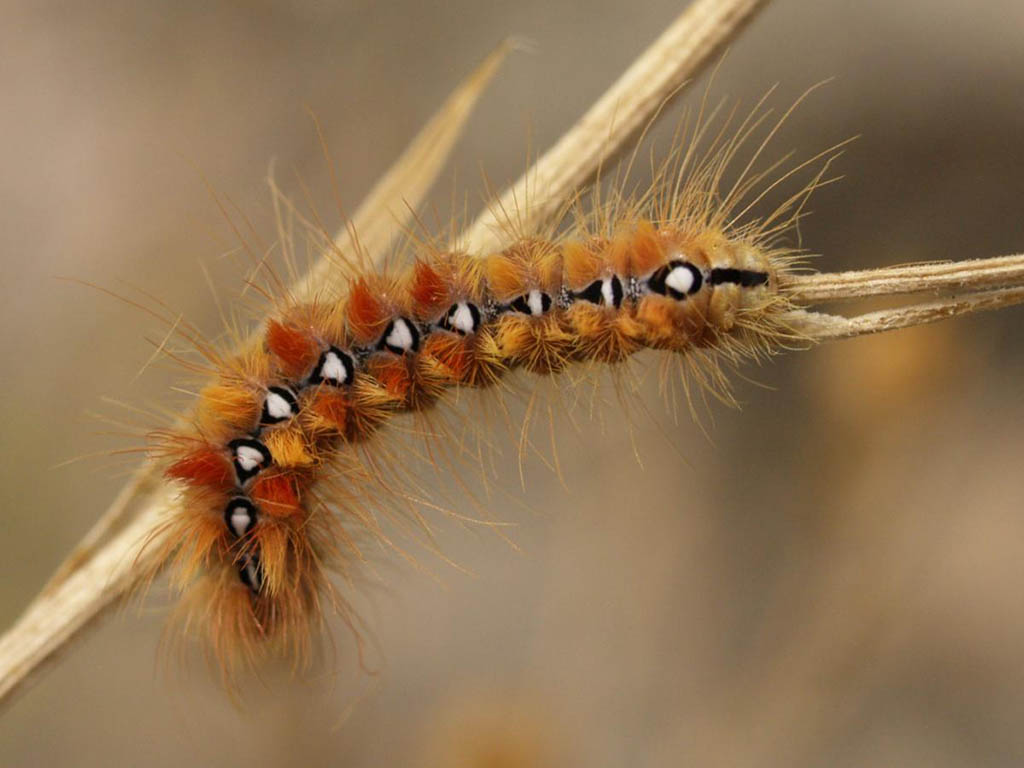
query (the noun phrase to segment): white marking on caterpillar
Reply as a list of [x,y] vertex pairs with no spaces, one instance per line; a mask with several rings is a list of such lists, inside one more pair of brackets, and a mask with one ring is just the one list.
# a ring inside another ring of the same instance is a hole
[[269,391],[265,404],[267,416],[276,421],[282,421],[291,418],[294,414],[291,403],[281,394],[274,391]]
[[456,304],[454,311],[449,314],[449,323],[452,329],[466,335],[473,333],[476,329],[476,322],[473,312],[468,303],[463,301]]
[[251,503],[241,499],[234,499],[229,506],[228,524],[235,536],[240,538],[246,534],[255,523]]
[[259,472],[262,468],[270,463],[272,459],[270,452],[260,441],[250,438],[240,438],[230,442],[228,446],[232,452],[234,466],[239,484],[243,484]]
[[539,289],[532,289],[527,293],[516,298],[506,307],[508,311],[518,312],[536,317],[544,315],[551,307],[551,297]]
[[399,354],[410,351],[415,349],[416,343],[416,336],[406,320],[403,318],[396,318],[392,324],[391,330],[384,339],[384,343],[388,349]]
[[237,447],[235,451],[237,461],[240,467],[246,472],[250,472],[262,465],[264,458],[262,453],[257,449],[250,446],[243,445]]
[[694,276],[690,269],[683,266],[678,266],[671,270],[667,276],[665,282],[668,287],[681,294],[688,294],[693,287],[694,283]]
[[605,306],[616,306],[617,303],[613,286],[613,282],[611,278],[604,278],[601,283],[601,293]]
[[540,316],[544,314],[544,306],[543,295],[541,291],[537,289],[532,289],[527,296],[527,305],[530,309],[530,313],[534,316]]
[[319,377],[323,380],[328,380],[338,385],[345,384],[348,378],[348,373],[346,367],[338,354],[331,349],[324,354],[324,360],[318,372]]

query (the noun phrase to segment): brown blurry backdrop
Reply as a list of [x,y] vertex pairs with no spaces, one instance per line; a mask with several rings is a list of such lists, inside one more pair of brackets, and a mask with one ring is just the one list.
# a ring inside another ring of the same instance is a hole
[[[567,489],[535,461],[520,492],[512,447],[491,513],[515,524],[516,552],[493,533],[437,521],[444,550],[474,574],[465,576],[424,554],[428,574],[382,562],[388,588],[361,600],[378,644],[376,678],[357,672],[348,638],[339,632],[337,658],[308,682],[290,683],[278,676],[248,691],[245,711],[236,710],[202,668],[161,670],[156,652],[167,608],[161,596],[102,623],[0,717],[0,765],[666,766],[671,765],[1012,765],[1024,761],[1024,478],[1024,359],[1019,310],[786,355],[737,382],[743,411],[714,407],[704,417],[711,439],[687,418],[673,425],[648,386],[652,419],[635,420],[640,467],[618,413],[560,442]],[[264,180],[272,158],[283,185],[295,192],[302,177],[319,208],[331,215],[328,173],[304,106],[318,114],[340,169],[342,202],[351,209],[451,88],[507,33],[531,38],[536,52],[514,55],[488,91],[432,201],[445,217],[453,186],[478,205],[481,168],[496,185],[518,176],[529,146],[547,148],[684,5],[666,0],[400,3],[7,2],[0,31],[0,254],[3,370],[0,547],[0,624],[11,623],[116,492],[129,466],[101,457],[57,468],[67,459],[119,446],[88,412],[123,415],[103,397],[136,404],[165,403],[175,372],[160,365],[135,378],[162,331],[139,312],[90,289],[54,279],[61,274],[127,291],[120,281],[152,291],[212,334],[220,327],[202,269],[229,298],[242,275],[230,233],[201,183],[200,172],[268,233],[271,225]],[[827,269],[1010,253],[1024,249],[1024,9],[1019,0],[865,2],[779,0],[733,44],[713,92],[750,101],[779,80],[781,107],[818,79],[839,77],[798,112],[778,148],[811,152],[855,133],[864,134],[836,166],[847,178],[817,195],[803,238]]]

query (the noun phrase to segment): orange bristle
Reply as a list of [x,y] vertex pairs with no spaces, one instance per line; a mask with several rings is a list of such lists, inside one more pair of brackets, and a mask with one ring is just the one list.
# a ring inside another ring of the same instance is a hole
[[[174,565],[171,575],[172,584],[179,589],[184,588],[198,575],[222,558],[227,549],[226,541],[228,536],[221,513],[228,498],[229,490],[198,486],[187,486],[181,496],[181,513],[171,518],[158,530],[166,536],[154,536],[154,540],[161,541],[162,561],[172,558]],[[142,584],[148,584],[157,574],[160,566],[154,566]]]
[[205,434],[212,440],[222,432],[248,431],[255,425],[259,417],[261,405],[260,400],[252,389],[231,381],[224,381],[205,387],[201,390],[197,407],[196,418],[200,431]]
[[463,382],[472,362],[473,352],[470,339],[447,334],[435,334],[428,338],[424,345],[423,354],[437,361],[444,368],[444,373],[457,382]]
[[346,313],[348,324],[355,339],[362,343],[376,340],[384,330],[390,316],[383,303],[378,300],[375,294],[365,280],[359,279],[352,285],[348,298]]
[[180,480],[190,485],[210,486],[219,488],[232,486],[234,479],[232,466],[230,460],[224,455],[223,451],[212,446],[209,446],[193,451],[171,465],[165,470],[165,475],[170,479]]
[[379,354],[372,357],[367,364],[368,370],[371,374],[394,399],[404,402],[408,397],[413,384],[413,377],[405,357],[388,354]]
[[259,527],[255,543],[261,555],[265,576],[266,594],[272,598],[280,593],[286,581],[293,576],[289,576],[289,555],[293,540],[297,534],[294,526],[297,521],[302,524],[296,516],[283,518],[270,516],[265,524]]
[[263,437],[263,441],[270,453],[275,464],[282,467],[309,467],[317,461],[312,447],[301,429],[297,424],[270,430]]
[[563,330],[555,318],[545,317],[538,318],[508,315],[499,321],[495,336],[495,340],[502,358],[512,367],[521,365],[533,373],[544,375],[559,372],[572,360],[575,337]]
[[315,394],[302,412],[305,421],[314,432],[333,432],[339,434],[344,434],[346,430],[347,418],[350,406],[348,398],[342,393],[322,386]]
[[262,474],[254,481],[250,490],[250,496],[264,513],[276,517],[285,517],[302,513],[298,480],[293,473],[271,470]]
[[589,360],[609,364],[620,363],[641,348],[644,329],[643,325],[624,312],[617,312],[608,308],[582,304],[572,307],[567,313],[567,323],[578,338],[576,346],[576,356],[582,360]]
[[362,441],[372,435],[389,416],[402,402],[401,398],[397,398],[385,388],[368,376],[358,376],[352,388],[352,398],[349,403],[345,437],[352,442]]
[[628,250],[631,256],[631,263],[630,267],[632,274],[639,276],[645,276],[666,263],[667,259],[663,243],[652,224],[646,221],[640,221],[632,233],[621,233],[614,239],[616,247]]
[[287,378],[297,379],[304,375],[316,361],[320,351],[319,346],[309,335],[296,328],[271,319],[268,323],[265,337],[268,349],[276,358],[282,372]]
[[565,281],[567,287],[571,290],[579,289],[611,272],[610,265],[602,256],[604,244],[596,239],[584,242],[577,241],[566,243],[562,250]]
[[468,338],[450,334],[432,334],[425,342],[423,352],[424,356],[433,359],[441,369],[436,375],[467,386],[476,387],[488,386],[496,382],[504,369],[499,351],[492,335],[487,331]]
[[418,318],[425,320],[432,320],[451,303],[451,296],[447,285],[441,275],[424,261],[417,261],[414,265],[410,291],[414,312]]
[[486,264],[487,280],[489,288],[499,301],[506,301],[522,294],[529,283],[529,269],[527,264],[516,252],[504,252],[488,256]]

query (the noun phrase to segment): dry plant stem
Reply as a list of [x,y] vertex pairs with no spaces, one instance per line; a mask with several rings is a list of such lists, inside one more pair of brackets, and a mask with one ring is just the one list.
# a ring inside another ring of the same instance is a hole
[[969,293],[908,306],[871,312],[849,318],[830,314],[802,311],[791,312],[788,316],[788,324],[796,331],[812,339],[820,341],[844,339],[926,324],[967,314],[1012,306],[1024,303],[1024,288],[1017,287]]
[[[0,702],[7,703],[12,693],[46,662],[53,659],[56,651],[67,643],[117,599],[133,588],[138,579],[140,571],[150,564],[144,553],[140,556],[139,544],[173,506],[177,492],[153,474],[150,481],[140,480],[146,492],[145,500],[139,511],[92,557],[82,561],[68,573],[61,584],[48,590],[31,604],[15,625],[0,641]],[[156,548],[145,550],[152,556]]]
[[[507,55],[514,47],[513,41],[506,40],[452,93],[438,112],[426,125],[389,170],[376,183],[352,217],[351,226],[343,227],[334,240],[337,253],[352,255],[358,250],[352,233],[358,234],[358,243],[373,263],[382,259],[403,225],[409,221],[442,169],[477,101]],[[306,275],[293,290],[297,301],[307,300],[336,282],[342,274],[330,258],[324,257],[312,266]]]
[[1024,303],[1024,253],[986,259],[896,266],[869,270],[789,276],[780,287],[798,304],[809,304],[926,293],[949,294],[930,301],[872,312],[850,318],[842,316],[801,310],[790,314],[788,321],[793,330],[814,340],[831,340],[848,338],[929,323],[965,314],[1001,308]]
[[909,294],[926,292],[980,290],[990,288],[1024,285],[1024,253],[988,259],[897,266],[868,270],[834,273],[816,273],[790,276],[782,286],[795,302],[810,304],[890,295]]
[[[688,8],[564,138],[500,199],[507,206],[526,199],[527,183],[546,192],[523,225],[542,220],[580,185],[595,173],[602,160],[615,154],[642,124],[651,118],[665,99],[699,71],[720,48],[728,43],[765,0],[698,0]],[[104,516],[105,531],[120,530],[105,540],[99,537],[73,554],[71,567],[45,590],[0,641],[0,703],[6,702],[40,665],[72,640],[82,628],[133,587],[147,565],[139,545],[162,516],[173,509],[174,492],[156,479],[153,468],[144,466]],[[348,253],[350,231],[358,232],[363,251],[371,258],[384,252],[400,222],[393,213],[416,208],[459,131],[475,96],[463,101],[456,93],[439,112],[449,117],[431,122],[375,189],[337,241],[340,248]],[[482,215],[467,235],[466,244],[485,251],[500,245],[498,220],[491,214]],[[328,253],[295,288],[298,297],[328,275],[332,267]]]
[[464,234],[463,245],[469,253],[484,253],[502,248],[502,215],[514,211],[521,229],[528,232],[556,212],[565,200],[588,182],[600,166],[620,151],[670,97],[679,91],[681,84],[694,77],[740,30],[767,0],[696,0],[660,36],[553,147],[548,150],[513,186],[506,190],[488,210],[484,211]]

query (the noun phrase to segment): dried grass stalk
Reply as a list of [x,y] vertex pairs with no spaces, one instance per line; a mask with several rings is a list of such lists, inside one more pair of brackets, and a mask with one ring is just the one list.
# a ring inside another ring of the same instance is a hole
[[788,323],[793,329],[811,339],[821,341],[851,338],[921,325],[976,312],[999,309],[1024,303],[1024,288],[1018,287],[963,294],[928,302],[867,313],[852,317],[805,311],[791,312],[788,316]]
[[934,294],[940,296],[935,299],[872,312],[852,317],[804,311],[790,313],[789,324],[795,331],[815,340],[836,340],[925,324],[962,315],[1024,303],[1024,254],[986,259],[898,266],[869,270],[792,276],[783,286],[796,303],[805,304],[855,300],[897,295]]
[[515,212],[524,231],[529,231],[555,213],[566,199],[587,183],[600,167],[620,151],[652,118],[670,97],[678,92],[682,84],[693,78],[768,0],[699,0],[690,5],[577,122],[574,126],[484,212],[463,235],[465,249],[472,253],[484,253],[502,248],[504,231],[501,219],[503,212]]
[[877,269],[834,273],[799,274],[790,277],[784,286],[795,301],[810,304],[882,296],[930,292],[975,290],[1024,284],[1024,253],[987,259],[895,266]]

